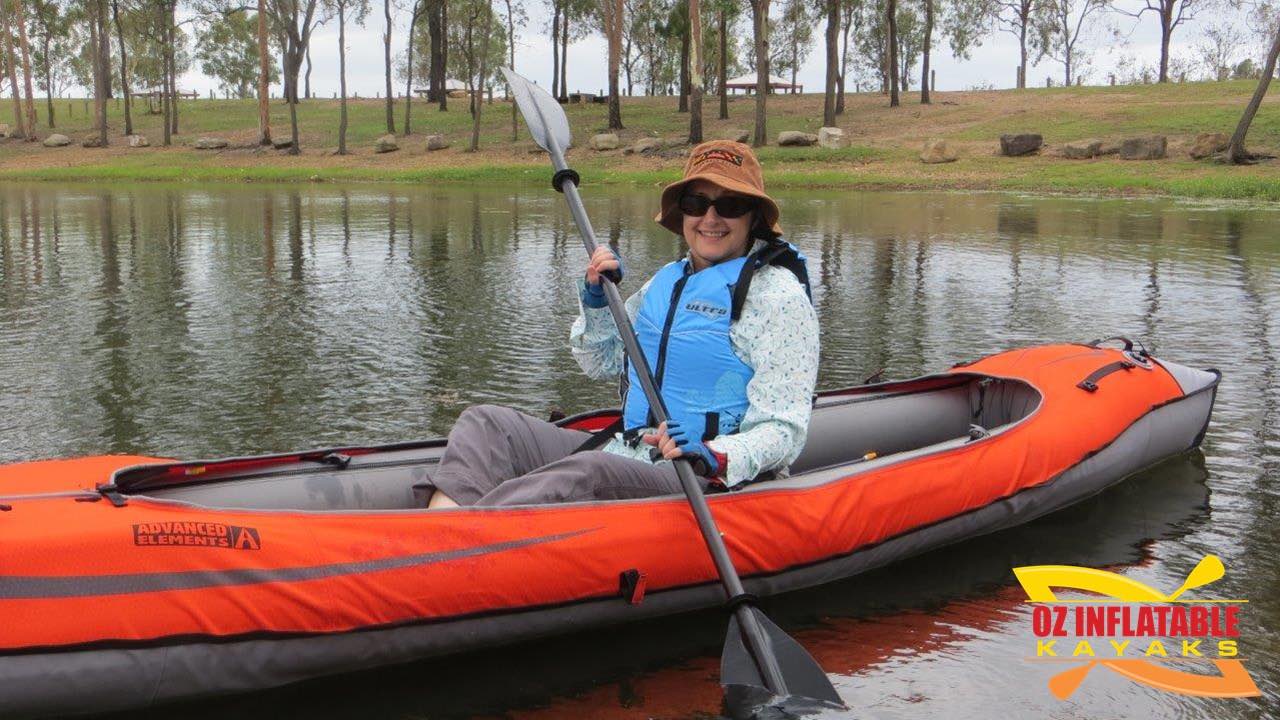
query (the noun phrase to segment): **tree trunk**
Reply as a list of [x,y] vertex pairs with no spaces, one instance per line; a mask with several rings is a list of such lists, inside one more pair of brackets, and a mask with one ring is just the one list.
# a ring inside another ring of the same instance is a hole
[[119,0],[112,0],[112,10],[114,23],[116,30],[118,44],[120,48],[120,69],[121,93],[123,98],[124,124],[124,135],[129,136],[133,134],[133,128],[131,114],[131,102],[127,69],[127,53],[119,11]]
[[176,60],[175,53],[177,28],[176,17],[176,8],[177,0],[168,0],[168,6],[166,54],[168,63],[171,103],[171,132],[176,136],[179,132],[178,120],[179,116],[179,99],[176,72]]
[[303,99],[311,100],[312,94],[310,84],[310,78],[312,71],[312,62],[310,54],[310,48],[309,45],[305,54],[306,70],[304,74],[304,84]]
[[566,3],[562,16],[562,22],[560,50],[561,54],[559,66],[560,70],[560,89],[562,99],[567,101],[568,97],[567,80],[567,48],[569,44],[569,9]]
[[896,107],[900,106],[899,93],[897,47],[898,43],[896,17],[897,0],[888,0],[886,13],[887,29],[887,62],[889,79],[890,107]]
[[345,0],[339,0],[338,4],[339,36],[339,57],[340,113],[337,155],[347,155],[346,137],[348,128],[348,107],[346,77],[345,26]]
[[702,53],[703,47],[700,0],[688,0],[688,19],[691,55],[690,60],[690,121],[689,142],[694,145],[703,141],[703,127],[702,110],[704,85]]
[[930,68],[932,35],[934,19],[934,0],[924,0],[925,18],[925,24],[923,37],[921,81],[921,104],[931,104]]
[[[1021,22],[1019,38],[1020,44],[1020,60],[1018,72],[1017,89],[1026,89],[1026,83],[1027,58],[1026,41],[1027,27],[1028,19],[1025,12],[1021,17]],[[1027,7],[1025,1],[1023,7]]]
[[384,0],[384,15],[386,24],[384,35],[384,56],[385,88],[386,94],[385,105],[386,125],[387,133],[392,134],[396,133],[394,115],[394,99],[392,81],[391,46],[393,29],[392,22],[390,0]]
[[[507,14],[507,22],[509,57],[510,69],[514,71],[516,66],[515,59],[514,26],[513,8],[512,0],[506,0]],[[511,139],[514,143],[518,138],[518,106],[513,102],[511,102]],[[510,90],[507,95],[510,97]]]
[[719,119],[728,119],[727,57],[727,13],[722,4],[719,14],[719,65],[718,69],[719,81]]
[[838,41],[839,37],[841,6],[840,0],[827,0],[827,24],[825,36],[826,46],[826,74],[824,91],[823,126],[836,126],[836,101],[835,97],[837,86]]
[[1277,28],[1276,35],[1269,52],[1258,83],[1253,95],[1244,112],[1230,141],[1227,151],[1227,157],[1230,162],[1238,164],[1248,161],[1250,157],[1244,147],[1245,138],[1252,122],[1268,90],[1270,82],[1275,74],[1277,63],[1277,58],[1280,54],[1280,28]]
[[52,64],[52,60],[50,56],[50,35],[47,26],[43,34],[44,56],[46,59],[44,68],[45,74],[46,105],[48,126],[51,130],[56,127],[53,97],[52,72],[51,68]]
[[608,129],[613,130],[624,129],[621,116],[620,84],[619,80],[621,59],[623,22],[624,11],[623,0],[603,0],[610,4],[611,12],[606,14],[606,21],[609,25],[608,32],[608,61],[609,83],[608,118]]
[[689,29],[686,22],[686,27],[681,39],[678,112],[689,112],[688,97],[690,80],[689,75],[690,49],[690,36]]
[[103,148],[109,144],[106,101],[110,94],[110,69],[109,36],[107,25],[105,0],[92,0],[94,11],[93,21],[96,26],[97,43],[95,47],[97,54],[95,61],[95,118],[99,143]]
[[441,15],[445,0],[426,0],[429,4],[427,13],[428,33],[430,41],[428,77],[428,91],[427,98],[428,102],[438,102],[443,90],[441,79],[442,75],[440,69],[443,38],[441,34]]
[[553,22],[551,31],[552,43],[553,76],[551,88],[551,93],[553,97],[557,98],[561,97],[559,82],[560,75],[559,68],[559,34],[561,11],[561,2],[555,2],[553,9]]
[[162,5],[159,14],[160,41],[161,49],[161,86],[160,90],[162,113],[162,145],[167,146],[172,145],[172,131],[171,116],[173,108],[173,100],[169,78],[170,80],[168,45],[168,28],[166,27],[165,12]]
[[797,88],[796,84],[798,59],[798,43],[793,36],[792,45],[792,55],[790,87],[790,94],[796,94]]
[[36,141],[36,116],[34,102],[34,91],[30,58],[30,51],[25,26],[25,20],[19,0],[12,0],[13,10],[17,32],[24,80],[25,98],[25,115],[28,141]]
[[[1169,13],[1161,11],[1161,51],[1158,83],[1168,83],[1169,50],[1172,31],[1172,20]],[[1172,7],[1171,2],[1166,5],[1171,13]]]
[[447,111],[448,89],[447,90],[448,70],[448,0],[441,0],[440,30],[441,34],[440,47],[440,56],[439,79],[441,91],[439,97],[439,111]]
[[258,100],[259,145],[268,145],[272,144],[270,126],[269,103],[269,82],[270,64],[267,31],[266,0],[257,0],[257,36],[259,59]]
[[406,103],[404,119],[404,134],[407,138],[411,134],[411,108],[412,104],[414,71],[413,54],[416,34],[415,29],[421,17],[424,0],[416,0],[411,10],[411,20],[408,31],[406,74],[406,90],[405,95]]
[[27,135],[21,97],[16,70],[16,61],[12,45],[12,35],[9,10],[4,9],[3,16],[3,24],[0,29],[4,36],[4,61],[11,87],[14,113],[14,137],[26,139]]
[[756,65],[757,74],[755,112],[755,124],[753,136],[753,146],[760,147],[767,145],[766,110],[766,100],[769,82],[768,51],[769,46],[768,35],[768,18],[769,0],[752,0]]
[[485,8],[484,37],[481,43],[481,51],[478,82],[472,95],[473,115],[472,133],[470,149],[473,153],[478,150],[479,145],[481,114],[483,105],[481,101],[483,93],[485,80],[487,76],[487,59],[492,29],[493,12],[491,7],[486,1]]
[[838,85],[838,90],[836,104],[836,115],[844,114],[845,108],[846,76],[847,70],[849,24],[852,23],[852,11],[846,21],[842,21],[842,45],[840,63],[840,70],[837,81]]

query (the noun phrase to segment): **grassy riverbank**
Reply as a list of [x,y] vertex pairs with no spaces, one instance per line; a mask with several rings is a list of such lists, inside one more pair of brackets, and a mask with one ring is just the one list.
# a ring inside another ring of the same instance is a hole
[[[1189,142],[1199,132],[1230,132],[1254,85],[1251,81],[1140,86],[936,93],[933,106],[921,106],[915,93],[906,94],[901,108],[890,109],[879,94],[851,95],[839,122],[854,146],[841,151],[768,147],[759,151],[771,186],[948,189],[995,189],[1116,194],[1153,193],[1194,197],[1280,200],[1280,163],[1274,161],[1250,167],[1230,167],[1187,157]],[[372,143],[385,132],[384,105],[378,100],[352,101],[348,142],[352,155],[335,156],[338,103],[329,99],[305,101],[299,111],[303,153],[298,156],[256,148],[256,105],[251,101],[196,100],[180,103],[180,131],[171,147],[162,147],[159,117],[135,111],[135,131],[145,134],[154,147],[130,150],[120,137],[123,110],[111,102],[112,147],[86,150],[77,144],[91,132],[83,101],[56,101],[57,130],[78,142],[71,147],[53,148],[10,140],[0,143],[0,179],[31,180],[266,182],[340,181],[546,183],[547,166],[521,127],[517,141],[511,141],[511,105],[501,102],[485,106],[480,152],[469,154],[470,120],[463,100],[453,100],[447,114],[415,101],[412,136],[400,138],[401,151],[375,155]],[[675,112],[675,98],[627,98],[623,104],[624,146],[645,135],[672,142],[659,157],[585,150],[589,136],[604,129],[604,106],[566,106],[579,147],[570,152],[570,162],[591,182],[649,185],[667,181],[680,172],[688,115]],[[1131,163],[1112,157],[1086,161],[1065,160],[1057,155],[1062,143],[1088,138],[1118,139],[1149,132],[1169,136],[1169,159]],[[821,115],[821,95],[770,97],[770,141],[782,130],[816,131]],[[730,120],[717,120],[718,98],[707,98],[706,137],[723,137],[751,127],[753,100],[741,95],[730,103]],[[1280,95],[1266,101],[1249,136],[1251,150],[1280,151]],[[1000,133],[1038,132],[1044,135],[1047,148],[1037,157],[1005,158],[995,155]],[[923,165],[917,158],[923,139],[945,137],[959,152],[960,160],[945,165]],[[219,151],[196,151],[190,146],[201,136],[225,137],[232,147]],[[277,138],[288,136],[287,107],[273,103],[273,130]],[[425,135],[442,133],[453,147],[427,154]],[[404,106],[397,103],[397,129],[402,132]],[[41,136],[47,135],[44,105],[40,105]]]

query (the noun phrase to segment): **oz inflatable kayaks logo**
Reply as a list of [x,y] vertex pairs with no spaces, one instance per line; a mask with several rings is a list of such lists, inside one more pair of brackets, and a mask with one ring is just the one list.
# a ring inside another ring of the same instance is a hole
[[229,525],[213,522],[186,522],[161,522],[137,524],[133,525],[134,545],[148,547],[177,546],[256,550],[261,549],[261,539],[257,528]]
[[[1104,668],[1136,682],[1164,691],[1191,696],[1227,698],[1257,696],[1261,694],[1239,656],[1238,638],[1245,600],[1179,599],[1186,591],[1215,582],[1226,573],[1219,557],[1207,554],[1176,591],[1167,595],[1148,585],[1116,573],[1077,566],[1030,566],[1013,569],[1033,608],[1032,621],[1037,646],[1033,660],[1068,663],[1073,666],[1048,679],[1049,690],[1063,701],[1072,695],[1094,668]],[[1111,599],[1058,599],[1053,588],[1079,590]],[[1171,667],[1170,663],[1208,663],[1210,672],[1189,672]]]

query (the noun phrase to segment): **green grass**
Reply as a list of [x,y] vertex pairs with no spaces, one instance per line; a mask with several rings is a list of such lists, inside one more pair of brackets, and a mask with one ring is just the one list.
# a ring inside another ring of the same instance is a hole
[[[1280,176],[1276,163],[1244,168],[1188,160],[1182,147],[1199,132],[1230,132],[1255,85],[1250,81],[937,94],[933,106],[920,106],[916,93],[905,94],[901,108],[890,109],[880,94],[851,95],[839,123],[855,144],[844,149],[762,147],[758,152],[770,186],[813,187],[1033,190],[1111,194],[1154,193],[1184,196],[1280,200]],[[106,150],[52,149],[14,141],[0,143],[0,180],[267,182],[546,183],[548,172],[545,156],[535,154],[521,122],[518,141],[511,141],[511,106],[500,101],[483,106],[480,153],[466,153],[472,122],[463,99],[451,99],[448,113],[418,100],[413,105],[413,137],[401,140],[402,152],[376,156],[370,149],[375,140],[386,132],[383,101],[356,99],[349,104],[348,157],[334,157],[340,104],[330,99],[305,100],[299,109],[302,156],[255,150],[257,111],[254,100],[203,100],[181,102],[175,147],[161,149],[160,117],[145,113],[145,103],[135,110],[135,131],[147,135],[153,148],[133,150],[121,147],[122,105],[118,100],[108,104],[114,146]],[[660,159],[585,150],[590,135],[604,130],[605,108],[601,105],[569,105],[564,107],[579,147],[570,153],[570,162],[591,182],[656,186],[678,176],[685,150],[677,146]],[[994,155],[998,135],[1008,132],[1040,132],[1051,147],[1068,141],[1097,137],[1114,139],[1151,132],[1169,135],[1173,148],[1167,161],[1125,162],[1112,158],[1078,163],[1051,157],[1003,158]],[[649,136],[675,143],[687,135],[688,115],[675,112],[676,98],[624,98],[622,142]],[[783,129],[816,132],[821,114],[821,95],[771,96],[768,125],[771,140]],[[754,98],[739,95],[730,102],[730,120],[718,120],[718,98],[708,96],[704,111],[706,137],[727,137],[752,127]],[[1258,114],[1248,139],[1251,149],[1280,150],[1280,97],[1271,97]],[[78,141],[92,133],[83,100],[56,100],[57,130]],[[960,162],[926,167],[916,159],[922,140],[937,137],[949,139],[961,149]],[[236,147],[226,152],[197,152],[189,146],[202,135],[225,137]],[[289,135],[287,106],[272,102],[273,135],[278,139]],[[453,147],[427,154],[421,148],[428,133],[444,134]],[[396,130],[403,132],[404,101],[396,101]]]

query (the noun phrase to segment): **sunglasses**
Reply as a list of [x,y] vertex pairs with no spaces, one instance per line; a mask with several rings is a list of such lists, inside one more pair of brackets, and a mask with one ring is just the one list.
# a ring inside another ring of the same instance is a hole
[[686,215],[700,217],[705,215],[709,208],[714,207],[718,215],[723,218],[732,219],[742,217],[757,207],[757,201],[752,198],[737,196],[722,196],[713,200],[704,195],[691,193],[681,196],[677,207]]

